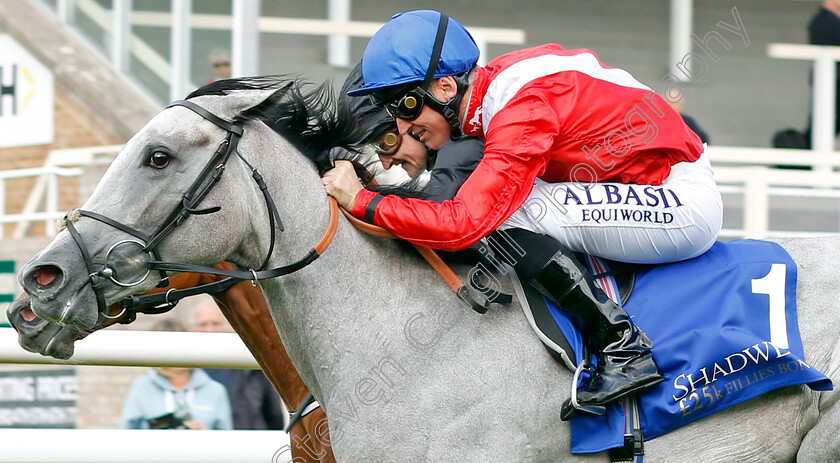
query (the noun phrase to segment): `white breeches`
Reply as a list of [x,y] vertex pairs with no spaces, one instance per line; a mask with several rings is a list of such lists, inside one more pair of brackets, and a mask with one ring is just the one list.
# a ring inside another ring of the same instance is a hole
[[596,183],[587,189],[574,183],[560,183],[550,184],[538,179],[531,194],[523,206],[501,225],[499,229],[521,228],[553,237],[570,250],[619,261],[648,264],[674,262],[698,256],[710,248],[721,230],[723,210],[721,196],[714,179],[708,157],[705,153],[694,163],[682,162],[672,166],[671,173],[660,186],[608,183]]

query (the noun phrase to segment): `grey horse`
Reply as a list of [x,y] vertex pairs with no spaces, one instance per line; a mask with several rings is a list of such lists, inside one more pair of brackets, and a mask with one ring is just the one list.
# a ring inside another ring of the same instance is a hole
[[[530,462],[608,461],[605,454],[579,456],[569,454],[569,425],[560,420],[560,406],[568,397],[572,375],[549,356],[528,325],[518,304],[495,307],[482,316],[469,308],[412,249],[399,242],[366,235],[342,219],[331,246],[313,263],[285,276],[260,281],[276,326],[296,368],[328,413],[332,446],[339,461],[399,462],[444,461],[471,462],[505,461]],[[162,277],[159,271],[147,271],[150,259],[210,265],[226,260],[247,268],[259,269],[271,246],[271,214],[245,160],[262,174],[277,205],[284,231],[278,233],[266,267],[279,267],[302,258],[323,234],[331,211],[317,172],[329,163],[320,157],[337,138],[340,126],[327,86],[298,92],[295,82],[261,80],[254,86],[245,81],[223,81],[188,99],[228,122],[245,118],[238,157],[232,156],[218,182],[189,216],[150,249],[143,250],[145,242],[116,227],[84,215],[73,222],[76,239],[66,230],[22,268],[19,277],[37,316],[88,331],[98,320],[97,307],[154,287]],[[838,392],[813,392],[804,387],[785,387],[645,443],[647,460],[655,462],[696,461],[840,461],[840,408],[834,408]],[[164,223],[217,149],[224,150],[227,131],[183,105],[164,109],[127,143],[83,208],[150,235]],[[833,264],[840,259],[840,237],[781,241],[799,266],[799,322],[807,360],[837,383],[840,357],[837,353],[840,319],[833,313],[840,295]],[[90,264],[83,258],[77,239],[85,242]],[[92,288],[91,272],[100,288],[101,302]]]

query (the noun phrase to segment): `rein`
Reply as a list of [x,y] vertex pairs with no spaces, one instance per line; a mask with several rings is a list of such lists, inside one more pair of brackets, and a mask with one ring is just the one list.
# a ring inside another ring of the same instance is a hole
[[[502,293],[494,291],[481,300],[473,293],[468,285],[464,284],[451,268],[433,249],[414,243],[410,243],[429,264],[443,279],[456,295],[467,303],[477,312],[481,314],[486,313],[491,303],[497,303],[508,304],[512,302],[512,295]],[[357,229],[373,236],[391,239],[400,239],[389,230],[371,223],[358,219],[345,209],[341,208],[342,213]],[[371,186],[379,186],[372,174],[360,163],[354,162],[354,168],[362,183]]]
[[168,270],[178,272],[189,272],[213,274],[226,276],[242,281],[251,280],[254,286],[258,286],[260,280],[273,278],[290,274],[307,266],[319,257],[328,247],[336,233],[338,221],[338,205],[334,198],[329,197],[330,209],[330,218],[327,228],[319,242],[301,259],[291,264],[273,269],[256,271],[252,269],[244,271],[221,269],[214,267],[183,263],[174,263],[151,261],[148,266],[152,270]]
[[152,315],[162,314],[170,311],[184,298],[200,294],[214,295],[226,291],[241,281],[230,278],[226,278],[215,282],[184,289],[173,288],[161,293],[141,295],[132,295],[120,301],[122,311],[112,318],[117,318],[126,315],[118,321],[122,324],[131,324],[136,318],[137,313]]

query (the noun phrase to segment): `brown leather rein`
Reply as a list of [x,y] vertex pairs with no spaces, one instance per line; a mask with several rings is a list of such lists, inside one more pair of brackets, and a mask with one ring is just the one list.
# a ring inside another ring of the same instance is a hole
[[[456,294],[465,285],[449,266],[440,257],[433,249],[412,243],[412,245],[437,272]],[[345,209],[341,209],[345,216],[355,227],[364,232],[374,236],[391,239],[399,239],[392,232],[384,228],[358,219]]]
[[[457,296],[465,301],[477,312],[483,314],[487,311],[491,302],[510,302],[503,296],[498,294],[492,299],[480,300],[474,296],[470,289],[443,260],[433,249],[414,243],[410,243],[418,252],[441,277]],[[358,219],[341,206],[341,211],[345,216],[357,229],[374,236],[390,239],[401,239],[390,231],[382,227]],[[364,185],[377,186],[378,184],[374,177],[364,166],[357,162],[353,162],[357,174]],[[335,202],[334,198],[330,197],[331,203]]]

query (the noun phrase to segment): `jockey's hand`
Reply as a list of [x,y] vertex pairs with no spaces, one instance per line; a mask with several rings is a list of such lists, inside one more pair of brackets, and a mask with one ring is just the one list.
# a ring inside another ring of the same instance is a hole
[[184,426],[188,429],[195,430],[203,430],[207,429],[205,425],[197,420],[191,420],[183,422]]
[[357,176],[352,163],[345,160],[336,160],[334,168],[326,172],[321,179],[327,193],[335,198],[339,204],[346,209],[351,209],[357,193],[363,189],[363,187]]

